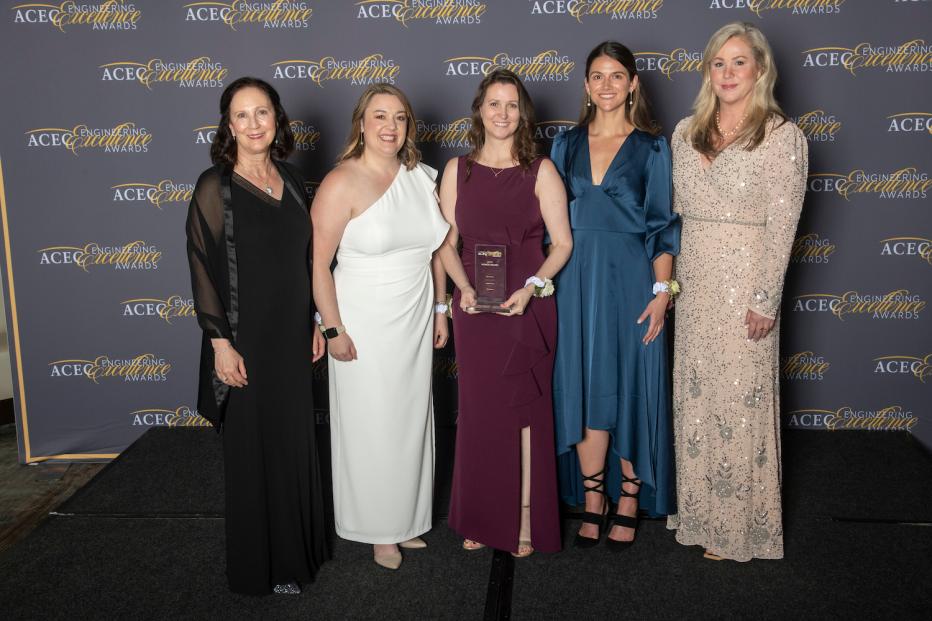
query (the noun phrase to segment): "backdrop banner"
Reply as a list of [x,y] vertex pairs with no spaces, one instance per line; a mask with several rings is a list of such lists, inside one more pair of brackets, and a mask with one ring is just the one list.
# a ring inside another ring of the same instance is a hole
[[[469,105],[480,78],[494,67],[506,66],[522,76],[538,108],[537,134],[545,153],[553,136],[573,126],[582,102],[585,54],[597,43],[613,38],[635,50],[641,79],[668,138],[677,120],[689,114],[699,83],[703,47],[716,28],[735,19],[753,22],[767,34],[777,56],[779,101],[810,140],[809,192],[792,255],[782,311],[783,426],[822,430],[873,429],[880,433],[912,433],[932,445],[932,328],[927,303],[932,293],[932,179],[932,104],[930,100],[932,3],[924,0],[343,0],[268,1],[103,0],[1,3],[0,16],[4,115],[0,128],[0,208],[2,212],[3,264],[21,461],[103,459],[115,457],[149,427],[206,425],[194,405],[200,333],[193,313],[183,226],[195,179],[209,164],[221,90],[240,75],[265,78],[280,91],[298,142],[293,160],[317,183],[331,167],[347,135],[352,107],[364,86],[377,82],[395,83],[410,96],[417,118],[417,136],[427,164],[442,170],[445,160],[468,151]],[[456,424],[456,370],[452,345],[436,356],[435,374],[438,426]],[[318,421],[326,424],[326,365],[316,366]]]

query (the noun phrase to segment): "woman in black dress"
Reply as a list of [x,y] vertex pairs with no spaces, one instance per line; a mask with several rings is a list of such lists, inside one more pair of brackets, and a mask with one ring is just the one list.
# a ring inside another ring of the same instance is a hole
[[293,149],[293,136],[277,93],[268,83],[254,78],[241,78],[228,85],[220,99],[221,118],[210,155],[215,165],[203,173],[197,182],[187,218],[187,245],[196,313],[203,332],[198,403],[199,412],[223,432],[226,500],[227,577],[232,591],[248,594],[298,593],[301,585],[311,582],[321,563],[328,558],[311,384],[312,364],[324,354],[323,338],[313,326],[310,271],[310,228],[304,182],[296,168],[282,161]]

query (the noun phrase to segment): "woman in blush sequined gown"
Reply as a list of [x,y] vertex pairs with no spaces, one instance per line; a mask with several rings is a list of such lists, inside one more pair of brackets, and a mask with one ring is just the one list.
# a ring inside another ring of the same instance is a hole
[[785,118],[772,95],[777,73],[767,40],[753,24],[728,24],[713,35],[704,53],[704,81],[694,107],[694,114],[677,124],[673,137],[674,208],[683,219],[681,252],[675,265],[683,293],[677,302],[674,377],[674,422],[677,469],[678,513],[667,520],[681,544],[704,546],[707,558],[746,561],[753,558],[774,559],[783,558],[781,496],[778,353],[780,304],[785,273],[804,196],[807,171],[807,142],[799,129]]
[[[556,332],[555,307],[548,282],[568,260],[572,245],[563,186],[551,161],[536,156],[533,140],[534,115],[531,100],[516,74],[500,68],[483,78],[472,106],[471,154],[449,161],[441,184],[441,208],[452,228],[439,253],[457,289],[453,314],[459,380],[459,411],[449,525],[464,538],[467,551],[489,546],[524,557],[537,550],[552,552],[561,549],[554,452],[551,383]],[[499,313],[476,313],[475,246],[486,244],[506,246],[506,299]],[[542,245],[546,225],[554,244],[546,259]]]
[[554,403],[561,496],[569,505],[587,505],[574,543],[578,548],[597,545],[610,498],[618,502],[606,540],[610,548],[621,551],[635,540],[638,506],[655,516],[674,512],[673,461],[668,355],[664,321],[670,297],[654,283],[668,281],[679,245],[679,221],[671,210],[670,151],[651,118],[632,52],[618,42],[603,42],[591,51],[586,62],[585,84],[587,99],[580,125],[555,139],[551,156],[563,178],[570,200],[570,217],[575,242],[573,256],[557,280],[559,332],[554,378]]

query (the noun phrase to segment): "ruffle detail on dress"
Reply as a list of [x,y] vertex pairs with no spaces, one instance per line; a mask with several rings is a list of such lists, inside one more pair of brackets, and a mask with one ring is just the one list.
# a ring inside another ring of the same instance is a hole
[[536,314],[532,310],[518,320],[520,326],[514,333],[514,341],[511,349],[505,360],[502,375],[510,377],[513,388],[509,402],[510,406],[519,406],[530,402],[538,398],[543,394],[539,382],[533,372],[533,368],[551,352]]

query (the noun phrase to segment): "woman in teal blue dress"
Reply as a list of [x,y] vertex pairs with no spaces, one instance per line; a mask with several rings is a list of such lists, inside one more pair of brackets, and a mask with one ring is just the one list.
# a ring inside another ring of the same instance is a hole
[[[568,195],[574,246],[572,257],[557,279],[558,338],[554,376],[554,409],[561,497],[570,505],[587,505],[574,545],[587,548],[599,543],[603,525],[608,526],[607,545],[622,550],[635,541],[638,507],[655,516],[675,513],[675,500],[668,356],[663,325],[670,298],[679,289],[671,279],[673,256],[678,253],[680,222],[671,209],[671,159],[669,147],[651,117],[630,49],[614,41],[598,45],[586,58],[586,103],[577,127],[556,137],[550,156],[564,180]],[[609,498],[619,504],[611,516]]]

